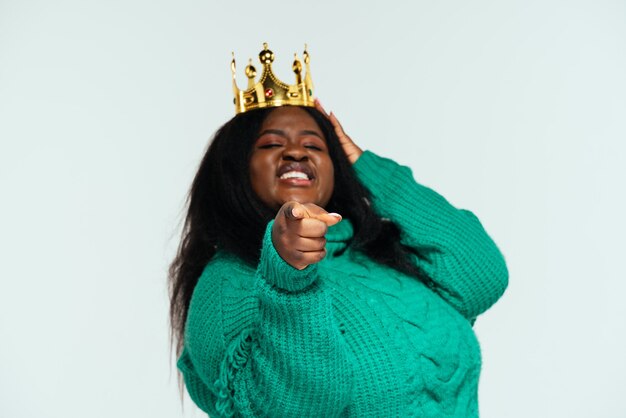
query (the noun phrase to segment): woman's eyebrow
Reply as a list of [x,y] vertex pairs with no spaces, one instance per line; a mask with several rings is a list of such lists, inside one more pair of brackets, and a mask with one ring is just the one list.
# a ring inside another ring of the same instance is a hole
[[[285,132],[285,131],[278,129],[266,129],[259,133],[258,138],[259,138],[264,135],[269,134],[273,134],[287,138],[288,138],[288,136]],[[324,138],[319,132],[312,130],[301,130],[300,132],[299,130],[299,135],[311,135],[319,137],[320,139],[324,139]]]
[[322,135],[319,135],[321,134],[317,132],[312,130],[303,130],[299,132],[301,136],[302,135],[311,135],[319,137],[320,139],[324,139]]
[[266,129],[259,133],[258,138],[259,138],[264,135],[269,134],[273,134],[281,136],[287,138],[287,137],[286,133],[282,130],[276,129]]

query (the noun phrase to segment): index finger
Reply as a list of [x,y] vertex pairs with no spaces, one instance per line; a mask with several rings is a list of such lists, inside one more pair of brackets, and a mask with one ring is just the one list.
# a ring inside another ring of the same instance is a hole
[[342,220],[342,216],[340,214],[336,213],[322,213],[320,214],[312,214],[311,217],[315,219],[319,220],[325,223],[327,225],[325,226],[330,226],[334,225],[338,223]]

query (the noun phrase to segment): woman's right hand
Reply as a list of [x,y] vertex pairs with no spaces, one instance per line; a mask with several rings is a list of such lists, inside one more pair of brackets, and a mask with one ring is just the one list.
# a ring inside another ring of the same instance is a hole
[[312,264],[319,262],[325,257],[326,253],[325,247],[326,241],[325,237],[328,227],[336,224],[342,220],[341,215],[334,213],[329,213],[322,208],[312,203],[302,204],[295,201],[288,201],[280,208],[275,218],[272,230],[272,241],[275,248],[282,259],[296,269],[301,270]]

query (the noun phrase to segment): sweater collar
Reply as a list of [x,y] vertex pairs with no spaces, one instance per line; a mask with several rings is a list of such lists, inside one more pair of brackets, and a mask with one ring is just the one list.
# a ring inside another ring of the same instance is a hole
[[338,251],[344,250],[351,240],[354,232],[352,224],[349,219],[344,218],[341,222],[328,228],[326,235],[326,248],[328,254],[333,254]]

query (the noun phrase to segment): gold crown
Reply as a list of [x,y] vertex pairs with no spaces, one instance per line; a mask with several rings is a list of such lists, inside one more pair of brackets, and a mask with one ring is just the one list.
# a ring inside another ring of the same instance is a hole
[[302,64],[295,53],[292,68],[296,77],[296,84],[289,85],[279,80],[273,72],[271,65],[274,60],[274,53],[268,49],[268,44],[264,43],[264,48],[259,54],[260,61],[263,65],[263,72],[258,82],[255,84],[256,70],[251,59],[246,67],[245,72],[248,79],[248,85],[246,90],[241,90],[237,87],[236,78],[236,71],[234,53],[231,65],[233,84],[235,110],[237,114],[254,109],[289,105],[314,107],[313,86],[309,65],[310,60],[306,44],[303,54],[303,60],[306,67],[306,75],[302,78]]

